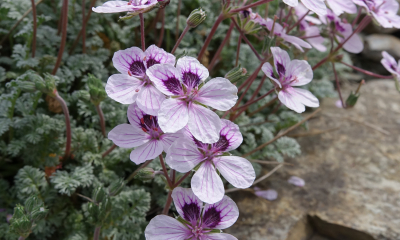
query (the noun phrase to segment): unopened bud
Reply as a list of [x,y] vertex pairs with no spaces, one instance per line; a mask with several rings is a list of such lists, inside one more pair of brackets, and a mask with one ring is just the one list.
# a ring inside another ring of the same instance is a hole
[[30,213],[31,212],[40,205],[40,203],[37,197],[36,196],[32,196],[28,198],[25,202],[25,208],[26,212]]
[[360,97],[360,93],[351,92],[349,96],[346,101],[346,107],[348,108],[350,108],[354,107],[357,102],[359,97]]
[[21,90],[25,92],[32,92],[36,91],[35,83],[31,82],[21,81],[19,82],[18,83],[18,84]]
[[233,83],[234,83],[248,77],[249,76],[247,70],[239,65],[240,66],[238,66],[234,68],[225,75],[225,78],[229,80]]
[[91,100],[93,104],[97,105],[107,97],[104,87],[101,80],[95,77],[94,75],[90,74],[87,82],[89,88],[90,100]]
[[154,179],[155,175],[155,171],[151,168],[142,168],[142,169],[138,171],[138,172],[134,178],[140,180],[150,180]]
[[201,24],[206,18],[206,13],[200,8],[198,9],[193,10],[187,19],[187,24],[190,28],[194,28]]
[[98,187],[98,188],[94,190],[93,195],[93,200],[97,203],[101,202],[104,198],[106,196],[106,192],[104,191],[103,187]]
[[125,185],[125,182],[122,180],[118,180],[111,183],[111,184],[108,189],[110,197],[111,196],[115,196],[119,194],[123,189]]
[[48,210],[43,208],[44,207],[39,207],[41,208],[36,209],[33,211],[32,211],[31,215],[31,219],[32,221],[36,221],[36,222],[41,220],[45,217],[48,212]]

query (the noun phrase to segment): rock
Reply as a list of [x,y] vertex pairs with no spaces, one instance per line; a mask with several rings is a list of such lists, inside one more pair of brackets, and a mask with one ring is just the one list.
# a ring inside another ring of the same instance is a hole
[[364,38],[365,42],[365,46],[364,48],[363,55],[368,57],[370,59],[376,61],[380,61],[382,58],[381,52],[386,51],[393,55],[396,58],[400,58],[400,39],[394,36],[385,34],[373,34],[369,35]]
[[[375,80],[367,83],[361,90],[361,96],[356,106],[348,111],[335,106],[336,99],[325,99],[321,105],[323,109],[318,117],[309,122],[310,131],[339,128],[336,130],[317,135],[304,136],[304,130],[299,129],[291,134],[297,136],[303,152],[300,157],[286,160],[294,166],[286,165],[266,180],[258,184],[261,189],[276,189],[280,198],[271,202],[244,191],[231,194],[240,209],[240,216],[236,224],[226,230],[241,240],[396,240],[400,240],[400,95],[396,90],[392,80]],[[305,179],[306,185],[301,188],[288,184],[287,179],[291,176],[297,176]],[[358,86],[344,86],[344,97]],[[263,170],[265,174],[273,168]]]

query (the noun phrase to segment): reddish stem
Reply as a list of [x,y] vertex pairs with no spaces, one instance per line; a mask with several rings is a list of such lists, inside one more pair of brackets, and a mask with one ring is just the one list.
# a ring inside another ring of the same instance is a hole
[[235,67],[239,66],[238,65],[240,53],[242,38],[240,34],[238,38],[237,49],[236,58]]
[[234,27],[234,25],[232,22],[226,34],[226,35],[224,39],[220,45],[211,62],[208,67],[209,72],[214,66],[222,51],[225,45],[226,45],[230,38],[232,31]]
[[255,54],[257,58],[261,61],[263,61],[263,57],[262,59],[261,57],[254,47],[251,43],[247,38],[240,28],[238,24],[237,24],[235,19],[233,18],[231,18],[231,19],[240,33],[240,34],[244,41],[248,44],[251,49]]
[[183,31],[181,35],[178,40],[177,40],[175,45],[172,51],[171,50],[171,54],[174,54],[176,50],[180,44],[183,38],[188,31],[189,31],[190,27],[187,25]]
[[145,43],[145,36],[144,27],[145,29],[144,24],[144,18],[143,13],[140,13],[139,15],[140,19],[140,23],[141,37],[141,41],[142,51],[144,52],[146,50]]
[[33,28],[32,45],[32,58],[34,58],[35,57],[36,45],[37,26],[37,18],[36,7],[35,0],[31,0],[32,5],[33,23]]
[[374,73],[357,67],[355,66],[353,66],[342,61],[339,63],[341,63],[355,70],[365,74],[371,76],[383,79],[393,79],[393,76],[385,76],[377,74]]
[[59,102],[61,106],[65,117],[66,131],[66,146],[65,153],[63,159],[67,159],[69,157],[71,148],[71,142],[72,138],[70,121],[70,117],[68,108],[66,103],[63,98],[59,95],[57,91],[55,89],[55,94],[54,98]]
[[168,194],[166,203],[163,210],[162,214],[167,215],[168,215],[169,210],[172,203],[172,190],[170,190]]
[[190,174],[192,172],[190,171],[188,172],[183,176],[175,183],[174,188],[178,187]]
[[263,0],[256,2],[236,9],[231,10],[230,13],[235,13],[245,10],[249,8],[255,7],[262,4],[274,1],[272,0]]
[[68,0],[64,0],[63,4],[63,8],[62,27],[62,33],[61,42],[57,59],[56,63],[52,72],[52,75],[55,75],[61,63],[62,58],[66,42],[67,33],[68,17]]
[[305,14],[306,15],[304,15],[291,27],[287,29],[286,33],[288,33],[293,29],[299,25],[303,19],[307,16],[310,11],[309,9]]
[[85,53],[86,53],[86,26],[85,22],[86,18],[85,13],[85,0],[82,0],[82,33],[83,31],[82,38],[82,52]]
[[169,188],[172,189],[174,185],[173,185],[168,173],[167,169],[166,168],[166,164],[165,166],[164,160],[162,154],[160,154],[159,157],[161,165],[162,165],[163,171],[167,180]]
[[203,47],[201,49],[197,59],[200,61],[205,53],[209,44],[210,44],[211,40],[215,33],[219,25],[223,20],[224,18],[223,14],[220,14],[214,24],[203,45]]
[[102,110],[100,106],[100,105],[101,104],[95,106],[95,107],[100,119],[100,124],[102,133],[105,138],[106,136],[105,121],[104,115]]
[[176,42],[178,41],[179,29],[180,22],[179,19],[180,21],[181,6],[182,0],[178,0],[177,18],[176,25],[175,34],[175,38]]
[[161,19],[162,17],[162,23],[159,39],[159,41],[157,45],[159,47],[161,47],[163,41],[165,29],[165,9],[160,10],[162,11],[161,16],[162,14]]
[[343,108],[346,108],[346,106],[343,100],[340,88],[340,85],[338,77],[335,66],[335,64],[336,63],[332,62],[332,66],[335,78],[337,89]]
[[107,151],[102,154],[102,158],[106,157],[106,156],[114,150],[117,146],[114,144],[107,150]]

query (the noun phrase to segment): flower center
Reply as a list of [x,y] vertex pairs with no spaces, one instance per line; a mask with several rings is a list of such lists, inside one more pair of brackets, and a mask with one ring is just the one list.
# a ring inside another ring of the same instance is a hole
[[160,137],[163,133],[161,129],[159,128],[156,116],[147,115],[143,115],[143,118],[140,119],[140,124],[142,128],[142,131],[150,135],[151,138],[159,140]]
[[194,237],[198,238],[196,237],[201,237],[203,234],[203,228],[201,227],[195,226],[192,230],[192,232],[194,236]]

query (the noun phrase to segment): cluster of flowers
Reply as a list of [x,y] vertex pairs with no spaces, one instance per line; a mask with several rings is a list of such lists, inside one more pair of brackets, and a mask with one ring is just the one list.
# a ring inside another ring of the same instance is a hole
[[[107,135],[117,146],[125,148],[136,148],[131,152],[130,159],[137,165],[153,159],[166,153],[166,162],[170,168],[182,173],[195,172],[191,180],[191,190],[174,186],[172,197],[180,217],[176,219],[161,215],[152,219],[145,232],[146,239],[237,239],[220,231],[232,225],[238,217],[238,210],[236,205],[225,193],[224,185],[219,174],[236,188],[250,188],[255,180],[255,172],[250,162],[243,157],[233,156],[228,152],[239,147],[243,140],[238,126],[231,121],[219,118],[215,111],[228,111],[237,104],[238,88],[227,79],[219,77],[206,81],[209,77],[209,72],[197,59],[185,56],[178,59],[173,55],[153,45],[145,51],[135,47],[115,52],[112,63],[120,73],[110,76],[105,89],[109,97],[123,104],[129,104],[127,115],[130,124],[120,124]],[[363,44],[355,29],[353,33],[353,25],[339,17],[344,13],[362,13],[357,10],[356,4],[362,7],[379,23],[384,27],[400,27],[400,18],[397,14],[399,6],[396,0],[330,0],[326,2],[331,9],[327,8],[324,0],[302,0],[302,5],[296,0],[282,0],[290,6],[288,16],[293,10],[297,16],[301,36],[289,35],[288,25],[278,23],[275,19],[263,18],[249,8],[240,11],[243,18],[266,28],[277,39],[277,43],[288,42],[300,50],[313,47],[320,51],[326,51],[324,36],[328,36],[346,50],[356,54],[363,50]],[[281,103],[299,113],[304,112],[306,107],[319,107],[319,101],[310,91],[295,87],[309,84],[313,78],[313,70],[306,60],[291,60],[287,52],[278,47],[270,47],[274,67],[268,62],[263,63],[262,70],[271,81]],[[163,7],[166,0],[132,0],[128,1],[110,1],[92,10],[100,13],[127,12],[132,15],[142,14],[156,7]],[[383,65],[399,79],[400,67],[388,53],[384,53]],[[319,24],[326,24],[325,32],[320,32]]]

